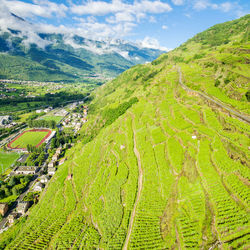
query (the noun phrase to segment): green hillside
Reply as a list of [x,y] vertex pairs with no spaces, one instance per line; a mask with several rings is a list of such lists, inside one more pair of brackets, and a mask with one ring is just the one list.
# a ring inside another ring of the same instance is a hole
[[[215,26],[191,39],[173,51],[148,64],[133,67],[114,80],[100,87],[92,94],[94,98],[89,105],[89,116],[81,131],[81,141],[67,152],[67,161],[61,165],[37,205],[30,209],[28,217],[21,218],[17,223],[1,235],[0,247],[7,249],[195,249],[248,249],[250,236],[249,209],[250,202],[249,183],[250,174],[249,165],[249,124],[234,116],[227,109],[237,112],[247,121],[249,109],[249,44],[248,29],[250,14],[235,21]],[[181,71],[183,82],[189,89],[181,85],[179,79]],[[68,180],[68,174],[72,174],[73,178]],[[209,39],[211,34],[217,39]],[[223,37],[221,33],[230,35]]]

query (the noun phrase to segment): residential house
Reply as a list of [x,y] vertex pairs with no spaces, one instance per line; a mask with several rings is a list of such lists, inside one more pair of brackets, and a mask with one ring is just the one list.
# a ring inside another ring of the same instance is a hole
[[87,119],[86,118],[82,118],[82,122],[85,123],[87,122]]
[[48,175],[54,175],[56,171],[56,168],[54,167],[49,167],[48,170]]
[[13,174],[18,175],[35,175],[39,168],[35,166],[17,166],[12,172]]
[[50,161],[48,165],[48,168],[53,168],[55,166],[55,162],[54,161]]
[[52,109],[52,107],[49,107],[43,110],[45,111],[43,112],[47,113],[51,111]]
[[79,129],[81,128],[82,124],[81,123],[77,123],[76,125],[76,129],[80,130]]
[[8,220],[9,224],[13,224],[15,220],[16,218],[17,220],[18,214],[14,212],[12,213],[8,216]]
[[19,201],[18,204],[17,209],[16,207],[17,213],[24,214],[25,214],[28,209],[30,204],[29,205],[29,201]]
[[42,191],[44,186],[43,185],[41,182],[38,182],[34,185],[33,190],[35,192],[41,192]]
[[44,175],[40,177],[40,182],[45,184],[46,183],[49,181],[49,177],[45,175]]
[[52,161],[57,161],[59,157],[59,154],[57,153],[55,153],[52,158]]
[[2,202],[4,203],[0,203],[0,214],[3,216],[7,213],[8,209],[8,203]]
[[62,151],[62,148],[61,147],[57,148],[56,153],[56,154],[60,155]]

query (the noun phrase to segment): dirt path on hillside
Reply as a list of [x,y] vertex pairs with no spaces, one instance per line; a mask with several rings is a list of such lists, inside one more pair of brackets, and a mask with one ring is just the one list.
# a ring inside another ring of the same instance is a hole
[[228,107],[218,100],[216,100],[201,92],[194,90],[193,90],[189,88],[184,84],[183,83],[182,79],[182,75],[180,67],[177,68],[179,75],[179,82],[183,89],[187,91],[187,92],[191,92],[196,93],[200,96],[206,99],[207,100],[212,102],[224,109],[226,110],[233,116],[239,120],[243,121],[249,124],[250,122],[250,118],[248,115],[244,114],[241,113]]
[[130,220],[127,234],[123,249],[123,250],[127,250],[130,239],[131,234],[136,212],[136,209],[140,199],[143,183],[143,173],[141,165],[141,161],[140,154],[136,146],[136,135],[134,125],[134,117],[132,117],[132,127],[133,131],[134,149],[134,153],[137,159],[138,168],[139,172],[138,181],[138,185],[137,196],[135,201],[133,210],[130,217]]

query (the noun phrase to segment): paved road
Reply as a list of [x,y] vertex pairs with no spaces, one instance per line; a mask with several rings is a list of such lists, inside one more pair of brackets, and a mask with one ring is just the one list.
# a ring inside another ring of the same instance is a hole
[[123,248],[123,250],[127,250],[130,239],[135,218],[136,214],[136,210],[140,199],[142,190],[143,182],[143,170],[142,170],[140,154],[137,148],[136,139],[136,134],[134,124],[134,117],[132,117],[133,121],[132,122],[133,135],[134,147],[134,153],[137,159],[138,168],[139,172],[138,181],[138,188],[137,195],[132,212],[130,216],[128,231]]
[[202,97],[212,102],[226,110],[232,115],[238,119],[239,119],[249,124],[250,122],[250,117],[248,115],[244,114],[241,113],[229,107],[217,100],[216,100],[201,92],[193,90],[189,88],[185,85],[183,84],[182,79],[182,75],[181,70],[178,66],[179,78],[179,82],[182,87],[184,90],[196,93]]

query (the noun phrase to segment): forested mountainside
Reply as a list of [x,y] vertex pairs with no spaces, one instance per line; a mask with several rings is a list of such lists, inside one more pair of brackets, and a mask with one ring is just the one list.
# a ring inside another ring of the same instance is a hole
[[71,36],[63,34],[49,34],[34,32],[30,32],[33,28],[31,24],[13,14],[9,17],[20,23],[20,27],[26,27],[27,31],[24,35],[24,31],[9,29],[5,30],[0,26],[0,79],[32,80],[45,81],[78,81],[88,77],[98,76],[103,78],[114,77],[136,64],[151,61],[157,58],[163,51],[157,49],[145,48],[140,45],[121,40],[113,40],[109,39],[98,41],[85,38],[77,35]]
[[[123,73],[116,79],[98,88],[92,95],[94,99],[89,105],[89,120],[81,129],[81,139],[68,153],[66,162],[61,165],[37,205],[30,209],[28,217],[20,219],[15,225],[1,235],[0,246],[6,249],[19,249],[23,248],[40,249],[46,248],[53,249],[86,249],[90,248],[113,249],[168,249],[172,248],[211,249],[249,249],[249,203],[250,199],[249,186],[250,171],[249,166],[249,54],[250,46],[248,33],[250,14],[237,20],[215,26],[191,39],[175,50],[163,55],[150,64],[136,66]],[[66,177],[72,173],[72,179]]]

